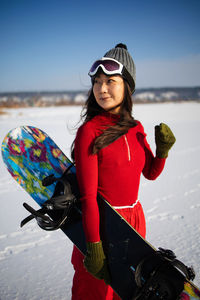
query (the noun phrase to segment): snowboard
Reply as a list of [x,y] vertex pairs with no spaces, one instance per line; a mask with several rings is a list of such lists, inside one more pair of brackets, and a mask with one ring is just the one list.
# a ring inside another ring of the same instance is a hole
[[[142,299],[200,299],[200,290],[189,280],[192,276],[191,269],[185,266],[177,260],[171,251],[157,250],[149,243],[141,237],[105,199],[98,195],[98,199],[100,214],[100,233],[111,276],[111,286],[115,291],[123,300]],[[58,184],[56,180],[63,177],[66,173],[76,179],[76,170],[74,165],[65,155],[48,135],[40,129],[30,126],[21,126],[10,131],[4,139],[1,148],[3,160],[7,169],[11,175],[39,206],[39,208],[44,206],[54,195]],[[73,203],[70,203],[70,210],[62,221],[59,227],[63,232],[82,253],[86,254],[86,242],[82,224],[81,205],[77,198]],[[62,210],[55,211],[50,208],[47,212],[51,219],[56,222],[62,215]],[[53,177],[55,180],[50,180],[48,184],[44,184],[45,180]],[[33,218],[32,214],[24,223]],[[76,199],[78,194],[75,192]],[[71,185],[75,183],[70,182]]]

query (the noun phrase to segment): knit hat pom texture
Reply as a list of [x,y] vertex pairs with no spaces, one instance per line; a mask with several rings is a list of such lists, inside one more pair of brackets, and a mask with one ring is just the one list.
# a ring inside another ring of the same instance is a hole
[[[104,57],[107,57],[115,59],[121,63],[125,68],[128,72],[132,79],[131,81],[130,81],[128,77],[124,76],[127,80],[131,88],[132,92],[133,92],[135,88],[136,74],[135,65],[133,60],[130,54],[129,53],[126,45],[122,43],[119,43],[112,49],[105,53]],[[132,81],[133,79],[133,82],[130,82]],[[134,85],[133,83],[134,81]]]

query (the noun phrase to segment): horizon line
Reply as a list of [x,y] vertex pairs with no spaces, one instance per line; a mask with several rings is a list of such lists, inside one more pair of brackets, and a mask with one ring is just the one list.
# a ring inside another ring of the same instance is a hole
[[[87,92],[90,90],[88,89],[81,89],[77,88],[78,89],[50,89],[32,90],[26,90],[0,91],[0,94],[19,93],[55,93],[72,92]],[[200,85],[188,86],[172,86],[168,85],[170,86],[166,86],[154,87],[153,86],[147,87],[140,87],[136,88],[135,93],[137,90],[160,89],[191,89],[200,88]]]

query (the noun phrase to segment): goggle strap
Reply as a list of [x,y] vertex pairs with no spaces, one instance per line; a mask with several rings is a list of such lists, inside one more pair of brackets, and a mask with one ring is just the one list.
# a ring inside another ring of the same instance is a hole
[[135,83],[132,77],[125,67],[123,67],[122,73],[122,77],[128,82],[132,93],[135,91]]

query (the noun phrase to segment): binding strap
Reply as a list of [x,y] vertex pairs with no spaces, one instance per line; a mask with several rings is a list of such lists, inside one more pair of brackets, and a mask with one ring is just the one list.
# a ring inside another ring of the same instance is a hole
[[159,247],[159,250],[143,259],[138,265],[135,272],[135,280],[138,287],[135,295],[134,300],[145,300],[143,299],[154,300],[160,299],[167,300],[172,300],[179,299],[179,296],[183,289],[185,280],[193,280],[195,275],[193,269],[188,267],[184,265],[181,261],[177,260],[175,254],[170,250],[166,250]]
[[71,173],[67,174],[69,167],[65,172],[61,178],[55,178],[54,175],[50,175],[43,180],[43,185],[47,186],[57,181],[54,192],[52,198],[43,203],[42,208],[36,210],[26,203],[23,204],[26,210],[27,210],[32,214],[27,217],[21,222],[20,226],[22,227],[30,221],[35,218],[38,224],[42,229],[47,230],[55,230],[61,227],[66,221],[69,215],[70,211],[74,204],[78,201],[79,197],[79,192],[75,174]]
[[50,217],[47,213],[50,214],[50,212],[48,209],[44,208],[37,210],[36,210],[26,203],[23,204],[23,205],[27,211],[28,210],[31,214],[31,215],[24,219],[21,223],[21,227],[23,226],[30,221],[35,218],[39,227],[43,229],[44,230],[50,231],[58,229],[64,224],[67,219],[69,215],[69,212],[72,206],[72,205],[69,204],[66,208],[62,210],[62,215],[56,221],[51,218]]

